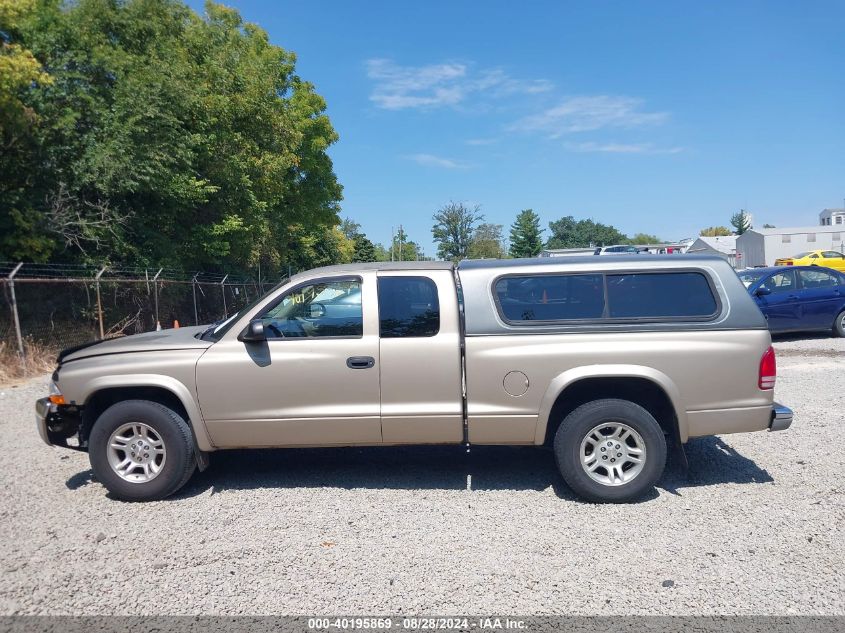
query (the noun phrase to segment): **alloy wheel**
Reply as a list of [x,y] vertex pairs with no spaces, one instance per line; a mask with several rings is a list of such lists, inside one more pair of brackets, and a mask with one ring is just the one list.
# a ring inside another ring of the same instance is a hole
[[594,427],[586,434],[581,443],[579,454],[582,467],[589,477],[598,483],[608,486],[616,486],[627,484],[643,471],[646,461],[646,447],[642,436],[629,425],[619,422],[604,422]]

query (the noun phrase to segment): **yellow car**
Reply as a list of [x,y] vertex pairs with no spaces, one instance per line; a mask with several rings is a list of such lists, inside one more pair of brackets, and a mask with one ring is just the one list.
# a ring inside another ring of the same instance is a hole
[[845,256],[842,252],[832,251],[817,250],[813,251],[800,253],[791,258],[780,258],[775,261],[775,266],[788,265],[810,265],[827,267],[842,271],[845,271]]

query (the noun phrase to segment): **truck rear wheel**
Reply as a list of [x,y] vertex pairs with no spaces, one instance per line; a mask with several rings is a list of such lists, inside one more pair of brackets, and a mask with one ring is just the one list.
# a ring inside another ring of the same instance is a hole
[[630,401],[615,399],[603,399],[587,403],[572,411],[562,422],[555,436],[554,449],[557,463],[564,480],[575,493],[588,501],[619,503],[634,500],[652,488],[663,472],[665,466],[667,449],[662,429],[652,415],[642,407]]
[[186,421],[176,412],[161,404],[145,400],[127,400],[113,405],[103,412],[94,425],[89,438],[89,459],[96,478],[117,498],[128,501],[145,501],[162,499],[174,493],[186,483],[196,467],[191,431]]

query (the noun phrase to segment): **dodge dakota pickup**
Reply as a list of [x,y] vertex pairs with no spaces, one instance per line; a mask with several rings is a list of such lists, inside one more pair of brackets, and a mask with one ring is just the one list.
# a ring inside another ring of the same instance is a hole
[[527,445],[552,448],[564,482],[581,497],[596,502],[623,502],[637,498],[655,485],[665,466],[668,447],[681,449],[690,437],[788,428],[793,412],[772,400],[777,368],[766,321],[727,261],[710,256],[620,256],[612,258],[588,257],[466,261],[458,265],[435,262],[349,264],[316,269],[296,275],[239,312],[215,325],[159,331],[91,343],[61,352],[48,396],[36,402],[38,432],[46,444],[87,451],[95,477],[118,499],[139,501],[166,498],[186,483],[196,468],[205,469],[212,451],[235,448],[432,444]]

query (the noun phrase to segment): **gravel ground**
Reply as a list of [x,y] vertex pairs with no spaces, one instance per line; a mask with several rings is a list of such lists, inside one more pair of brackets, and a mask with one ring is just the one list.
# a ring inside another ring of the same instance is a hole
[[235,452],[214,455],[211,470],[196,476],[177,497],[159,503],[133,504],[112,501],[91,477],[87,455],[42,446],[33,425],[33,401],[46,391],[46,378],[0,391],[0,535],[4,545],[0,559],[0,614],[453,614],[845,614],[845,483],[845,452],[840,445],[845,401],[845,338],[780,339],[777,398],[795,410],[796,421],[790,431],[699,439],[688,445],[689,475],[671,467],[651,497],[633,506],[597,506],[576,501],[558,478],[551,453],[525,448],[478,448],[467,454],[458,448],[368,449]]

